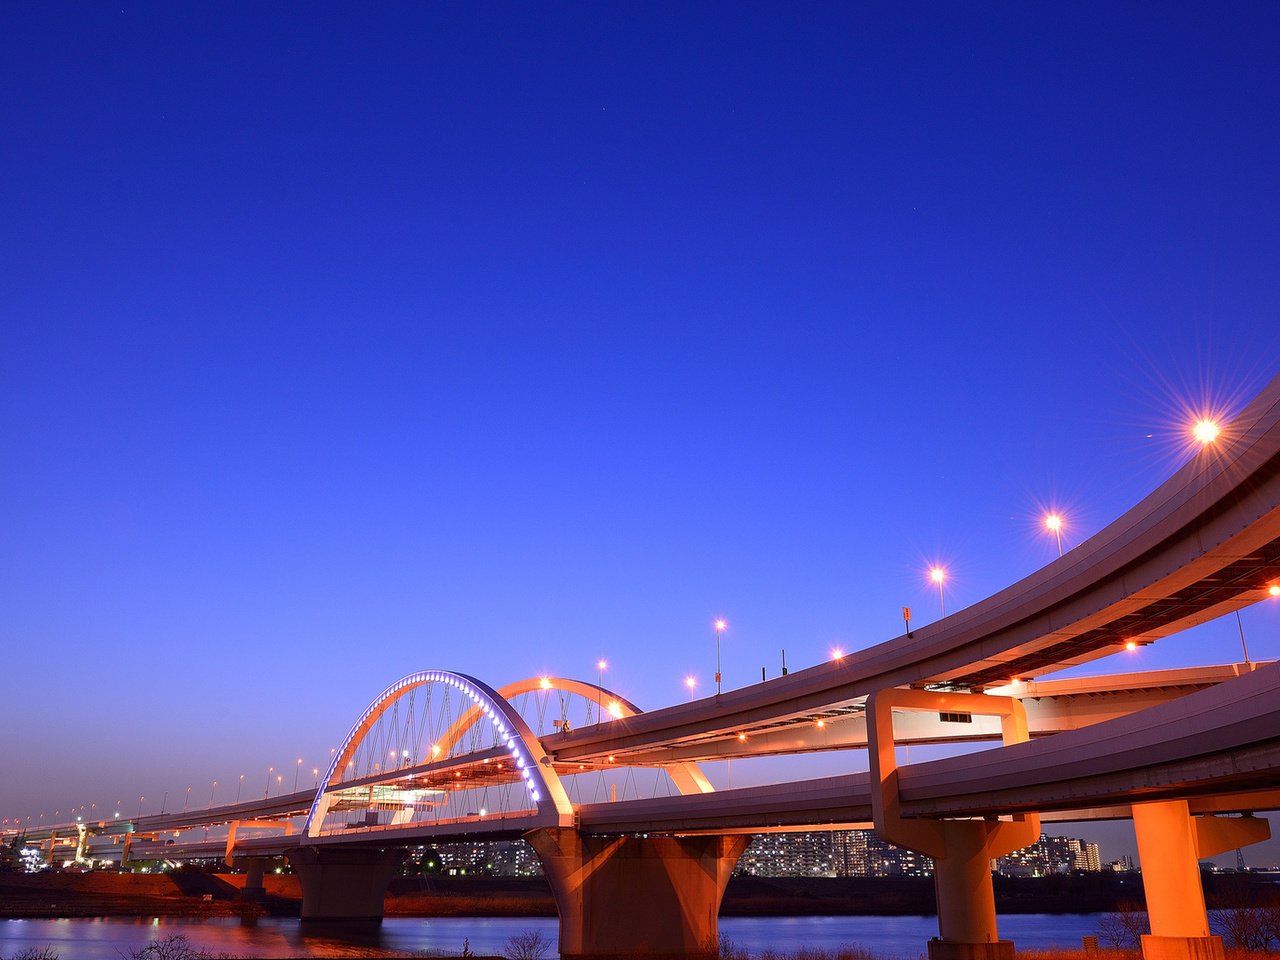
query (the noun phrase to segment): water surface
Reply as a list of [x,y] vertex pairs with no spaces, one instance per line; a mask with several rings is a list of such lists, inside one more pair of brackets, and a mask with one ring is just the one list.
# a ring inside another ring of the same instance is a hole
[[[254,926],[242,926],[237,918],[188,919],[180,918],[133,919],[129,918],[0,920],[0,957],[9,957],[26,948],[52,946],[63,960],[120,960],[151,941],[177,934],[186,935],[192,945],[210,953],[259,958],[331,958],[368,956],[371,949],[408,952],[428,950],[459,954],[465,941],[473,953],[500,957],[511,935],[530,930],[539,930],[554,948],[559,932],[556,918],[387,918],[380,926],[333,924],[303,926],[293,918],[263,918]],[[720,919],[721,936],[754,953],[769,948],[788,951],[804,946],[831,948],[856,944],[890,959],[909,960],[924,956],[928,939],[938,932],[934,916],[842,917],[729,917]],[[1096,933],[1098,914],[1052,915],[1008,915],[1000,918],[1001,935],[1023,948],[1079,947],[1083,935]]]

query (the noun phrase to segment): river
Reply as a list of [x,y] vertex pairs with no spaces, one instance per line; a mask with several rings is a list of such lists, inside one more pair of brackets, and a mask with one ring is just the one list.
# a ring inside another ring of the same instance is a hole
[[[0,920],[0,958],[9,958],[26,948],[51,946],[63,960],[120,960],[153,940],[181,934],[194,946],[209,953],[258,958],[324,957],[328,958],[370,956],[370,949],[408,952],[429,950],[458,955],[466,941],[474,954],[500,956],[511,935],[537,929],[554,948],[557,936],[556,918],[388,918],[377,928],[336,926],[302,928],[296,919],[264,918],[254,926],[242,926],[236,918],[190,920],[174,918],[139,919]],[[838,917],[727,917],[720,920],[721,937],[754,954],[771,947],[784,952],[801,947],[835,948],[855,944],[887,958],[910,960],[925,955],[927,939],[936,934],[936,919],[931,916],[842,916]],[[1098,915],[1055,915],[1006,915],[1000,918],[1001,936],[1014,940],[1020,948],[1080,947],[1082,935],[1096,933]]]

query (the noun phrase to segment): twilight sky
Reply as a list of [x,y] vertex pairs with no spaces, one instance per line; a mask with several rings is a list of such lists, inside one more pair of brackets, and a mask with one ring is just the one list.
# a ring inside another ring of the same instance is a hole
[[[1057,555],[1038,522],[1047,505],[1064,511],[1068,547],[1112,521],[1184,462],[1186,421],[1199,410],[1235,411],[1280,368],[1279,84],[1274,57],[1280,6],[789,4],[154,4],[9,4],[0,13],[0,644],[9,671],[1,711],[0,814],[17,817],[158,796],[326,756],[370,698],[403,673],[440,666],[501,683],[546,672],[590,678],[597,658],[609,660],[608,684],[646,708],[681,700],[685,674],[712,681],[714,615],[726,615],[725,679],[733,687],[776,673],[781,647],[794,668],[897,635],[904,603],[924,622],[938,611],[925,568],[945,562],[949,610],[983,599]],[[1092,666],[1095,673],[1240,659],[1234,619]],[[1252,656],[1280,658],[1280,610],[1264,604],[1243,615]],[[1079,828],[1115,857],[1133,848],[1123,828]],[[862,754],[815,762],[811,770],[866,769]],[[1246,855],[1280,863],[1276,841]]]

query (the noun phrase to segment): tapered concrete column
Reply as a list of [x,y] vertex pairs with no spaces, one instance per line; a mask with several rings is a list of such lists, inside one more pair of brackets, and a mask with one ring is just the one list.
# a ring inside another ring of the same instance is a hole
[[572,828],[556,827],[534,830],[524,836],[540,858],[553,891],[560,918],[559,953],[566,960],[631,957],[660,958],[713,958],[718,956],[718,911],[729,876],[751,838],[742,836],[642,837],[587,836]]
[[265,898],[264,876],[268,860],[264,858],[253,857],[255,858],[241,858],[237,861],[237,865],[245,868],[245,882],[239,894],[238,899],[247,901],[262,902]]
[[934,820],[903,817],[891,714],[894,709],[1000,716],[1004,744],[1022,742],[1029,738],[1025,712],[1020,702],[1008,697],[887,688],[869,696],[866,711],[871,770],[873,816],[877,834],[887,841],[933,857],[940,937],[928,942],[929,960],[1013,960],[1014,943],[999,939],[990,861],[1034,842],[1039,834],[1039,817],[1035,814],[1017,815],[1011,820]]
[[1199,859],[1269,838],[1270,833],[1268,821],[1249,818],[1191,817],[1187,801],[1177,800],[1135,804],[1132,809],[1151,933],[1142,937],[1144,960],[1220,960],[1224,956],[1221,938],[1210,934],[1199,868]]
[[[948,957],[990,956],[994,951],[985,949],[976,953],[967,950],[967,945],[980,944],[985,948],[995,944],[1006,944],[994,950],[998,954],[1013,954],[1012,941],[999,941],[991,869],[991,837],[984,828],[986,823],[945,823],[946,854],[934,861],[934,875],[941,940],[930,942],[930,958],[940,955]],[[966,945],[966,949],[954,950],[956,944]]]
[[319,847],[310,846],[291,849],[286,855],[302,887],[301,920],[364,920],[381,921],[384,911],[384,900],[388,884],[408,855],[407,850],[397,849],[387,850],[351,847]]

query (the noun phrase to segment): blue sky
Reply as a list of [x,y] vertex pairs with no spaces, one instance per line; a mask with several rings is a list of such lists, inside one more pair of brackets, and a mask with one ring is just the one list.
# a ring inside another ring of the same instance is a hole
[[[605,656],[610,685],[648,708],[681,699],[687,673],[708,683],[715,666],[711,618],[726,615],[725,678],[733,687],[776,672],[781,648],[794,668],[896,635],[901,605],[936,614],[926,566],[947,563],[949,609],[978,601],[1056,555],[1037,523],[1045,505],[1065,511],[1069,546],[1119,515],[1179,466],[1190,412],[1236,409],[1278,371],[1280,90],[1273,55],[1280,11],[1270,6],[824,5],[386,5],[370,12],[339,5],[47,5],[8,6],[0,34],[0,324],[0,643],[10,667],[0,811],[21,815],[172,790],[326,754],[373,694],[411,670],[444,666],[499,683],[546,672],[587,677]],[[1235,660],[1235,622],[1213,625],[1098,671]],[[1254,657],[1280,657],[1280,613],[1260,606],[1244,615]]]

